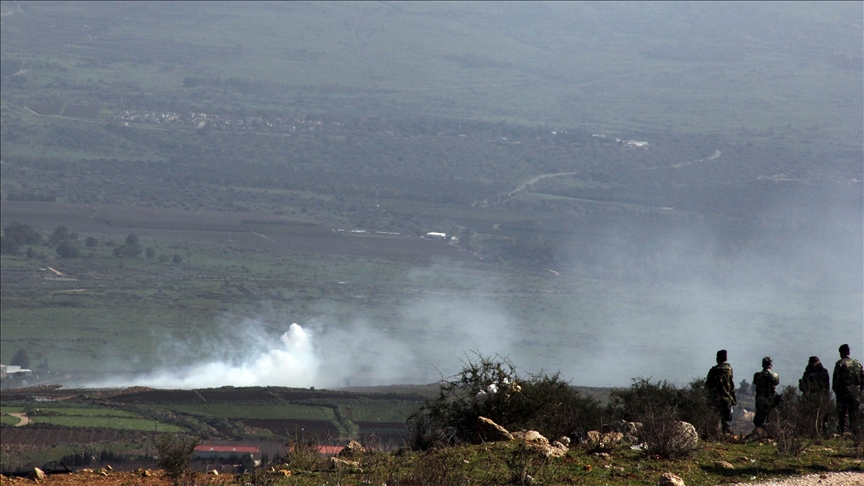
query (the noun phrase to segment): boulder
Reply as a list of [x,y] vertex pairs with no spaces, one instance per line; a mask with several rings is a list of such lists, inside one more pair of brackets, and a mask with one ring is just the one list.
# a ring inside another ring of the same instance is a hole
[[672,473],[667,472],[662,475],[658,481],[658,486],[685,486],[683,479]]
[[567,454],[567,450],[545,444],[533,444],[528,447],[537,452],[543,456],[547,458],[551,458],[562,457]]
[[28,474],[28,478],[32,480],[37,481],[44,480],[46,476],[44,472],[39,468],[35,468]]
[[474,444],[475,443],[509,441],[513,440],[513,436],[507,430],[488,418],[482,417],[478,417],[476,424],[477,431],[473,439]]
[[730,470],[735,468],[734,465],[726,461],[715,461],[714,464],[715,467],[721,469],[726,469]]
[[355,461],[346,460],[335,457],[330,457],[330,469],[343,470],[347,469],[350,470],[359,470],[360,466],[359,462]]
[[626,436],[637,436],[642,426],[642,422],[629,422],[622,420],[615,425],[615,431],[620,432]]
[[538,432],[539,431],[530,430],[528,431],[521,431],[510,433],[514,439],[521,440],[526,442],[533,443],[549,444],[548,439]]
[[571,443],[571,439],[569,437],[565,436],[560,436],[557,441],[568,447],[569,447]]
[[597,431],[588,431],[585,442],[586,446],[591,449],[611,449],[616,447],[622,440],[624,436],[619,432],[610,432],[603,434]]
[[351,440],[338,454],[339,457],[354,457],[359,456],[366,452],[366,450],[359,442],[355,440]]
[[685,439],[685,443],[684,447],[691,449],[695,449],[698,445],[699,440],[699,436],[695,428],[692,424],[686,422],[680,421],[678,423],[679,432],[683,435]]

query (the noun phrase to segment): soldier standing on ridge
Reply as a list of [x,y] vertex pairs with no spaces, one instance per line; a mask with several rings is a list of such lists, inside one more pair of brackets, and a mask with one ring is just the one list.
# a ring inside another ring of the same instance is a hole
[[716,353],[716,359],[717,365],[711,368],[707,376],[705,385],[708,391],[710,401],[719,416],[724,434],[730,432],[730,424],[732,417],[732,407],[737,405],[737,401],[733,375],[733,370],[731,366],[727,361],[727,350],[721,350]]
[[864,369],[860,362],[850,357],[850,348],[848,344],[842,344],[839,349],[841,359],[836,362],[833,374],[833,383],[832,387],[836,395],[839,424],[839,430],[842,435],[847,431],[857,432],[858,428],[857,420],[861,399],[860,395],[864,384]]
[[808,411],[816,414],[815,418],[819,428],[823,433],[827,432],[828,423],[826,414],[830,400],[830,379],[828,370],[824,367],[820,360],[817,356],[811,356],[806,367],[803,375],[799,382],[799,390],[802,391],[804,403]]
[[762,371],[754,374],[753,381],[753,387],[755,391],[755,404],[756,410],[753,422],[757,428],[762,428],[767,420],[769,415],[779,402],[779,398],[776,392],[776,388],[779,384],[779,378],[777,374],[772,371],[773,361],[769,356],[762,359]]
[[810,356],[808,364],[802,377],[799,381],[799,390],[805,395],[814,394],[823,395],[828,395],[830,388],[829,384],[830,380],[828,371],[817,356]]

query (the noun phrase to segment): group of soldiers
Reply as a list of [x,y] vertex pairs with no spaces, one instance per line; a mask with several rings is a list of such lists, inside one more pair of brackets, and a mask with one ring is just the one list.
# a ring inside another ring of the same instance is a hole
[[[831,380],[827,371],[817,356],[811,356],[803,375],[799,382],[799,388],[806,398],[830,400],[830,390],[833,390],[836,398],[839,423],[839,431],[841,435],[848,431],[857,432],[859,411],[861,404],[864,387],[864,368],[860,362],[850,357],[850,346],[844,343],[839,349],[840,359],[836,362]],[[719,416],[723,433],[729,433],[733,407],[737,405],[736,389],[733,379],[733,370],[728,360],[727,350],[719,350],[716,355],[716,366],[712,367],[707,375],[706,386],[712,404]],[[762,371],[754,374],[752,386],[755,391],[755,415],[753,421],[756,428],[762,428],[767,420],[769,415],[780,403],[780,396],[775,392],[779,382],[778,374],[772,371],[773,363],[769,356],[762,359]]]

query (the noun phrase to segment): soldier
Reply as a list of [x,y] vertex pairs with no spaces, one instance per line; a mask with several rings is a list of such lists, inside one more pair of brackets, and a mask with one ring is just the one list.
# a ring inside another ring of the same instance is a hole
[[762,360],[762,371],[754,374],[752,387],[755,391],[755,404],[756,410],[753,422],[757,428],[763,428],[764,424],[767,420],[769,415],[779,402],[776,392],[776,388],[779,384],[779,378],[777,374],[772,371],[773,363],[771,357],[764,357]]
[[816,395],[820,396],[829,394],[830,389],[829,384],[830,380],[828,371],[823,365],[817,356],[810,356],[808,364],[801,379],[799,381],[799,389],[805,396],[810,395]]
[[842,435],[848,430],[857,433],[857,420],[861,399],[860,395],[864,381],[864,370],[860,362],[850,357],[850,348],[848,344],[843,344],[839,349],[841,359],[836,362],[832,378],[833,382],[832,387],[836,395],[839,424],[839,430]]
[[737,405],[737,401],[733,375],[733,370],[731,366],[727,361],[727,350],[721,350],[716,353],[716,359],[717,365],[711,368],[707,376],[705,385],[708,392],[711,404],[715,409],[719,416],[724,434],[730,432],[730,424],[732,417],[732,407]]
[[803,375],[799,382],[799,389],[803,395],[804,413],[815,416],[814,422],[818,427],[817,431],[821,430],[821,433],[826,434],[828,426],[827,415],[830,405],[830,379],[828,370],[824,367],[820,360],[817,356],[811,356],[806,367]]

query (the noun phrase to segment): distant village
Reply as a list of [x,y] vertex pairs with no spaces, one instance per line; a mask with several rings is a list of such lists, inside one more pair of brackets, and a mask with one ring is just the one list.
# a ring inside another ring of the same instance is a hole
[[[288,135],[303,132],[325,131],[331,134],[353,131],[340,122],[281,117],[265,118],[259,116],[245,117],[235,117],[197,112],[182,113],[135,110],[124,110],[112,116],[114,120],[119,122],[124,126],[131,127],[138,124],[162,125],[195,130],[204,130],[224,132],[242,132],[265,133]],[[637,148],[648,149],[650,145],[648,141],[620,139],[602,134],[592,134],[592,138],[597,138],[603,144],[615,144],[632,149]],[[520,142],[512,137],[500,136],[492,142],[519,144]],[[402,135],[393,130],[380,130],[376,133],[381,136],[393,136]],[[448,136],[469,137],[464,133],[452,133],[438,132],[437,136]],[[551,131],[551,136],[568,135],[568,131]],[[414,133],[409,136],[419,136]]]

